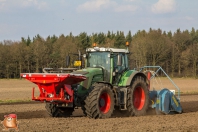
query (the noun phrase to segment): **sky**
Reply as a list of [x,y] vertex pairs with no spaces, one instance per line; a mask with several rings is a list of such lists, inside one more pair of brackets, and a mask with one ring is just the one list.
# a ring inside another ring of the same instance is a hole
[[130,31],[134,34],[139,30],[144,30],[148,31],[149,28],[156,29],[160,28],[164,31],[170,31],[174,32],[178,29],[191,31],[193,26],[197,31],[198,27],[198,0],[0,0],[0,41],[9,40],[16,41],[20,41],[22,37],[26,38],[29,36],[31,39],[38,34],[45,39],[49,36],[55,35],[60,36],[61,34],[68,35],[71,31],[74,36],[78,35],[83,32],[86,32],[89,36],[93,33],[99,33],[101,32],[106,33],[109,31],[116,33],[118,31],[122,31],[126,34]]

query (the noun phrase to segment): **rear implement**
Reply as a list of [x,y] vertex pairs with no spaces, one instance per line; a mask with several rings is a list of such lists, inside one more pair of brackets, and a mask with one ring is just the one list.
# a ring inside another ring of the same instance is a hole
[[[141,68],[141,72],[142,71],[146,69],[157,69],[154,71],[146,70],[147,76],[150,83],[152,79],[156,78],[159,72],[161,71],[169,80],[174,86],[177,90],[177,97],[172,91],[167,88],[161,87],[160,90],[155,90],[155,88],[154,87],[152,91],[149,84],[150,93],[149,91],[149,97],[152,104],[151,103],[150,107],[155,108],[156,112],[156,114],[171,114],[182,113],[182,108],[180,104],[180,90],[179,88],[168,75],[160,66],[145,66]],[[173,91],[175,91],[174,89]]]

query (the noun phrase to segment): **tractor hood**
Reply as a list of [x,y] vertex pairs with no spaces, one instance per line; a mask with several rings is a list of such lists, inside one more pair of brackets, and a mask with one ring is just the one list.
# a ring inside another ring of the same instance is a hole
[[[97,68],[99,67],[95,68],[90,68],[82,69],[72,72],[74,74],[81,74],[86,76],[88,74],[90,74],[94,76],[95,75],[99,74],[103,74],[103,72],[102,68]],[[90,75],[88,75],[88,76],[89,76]]]
[[[71,73],[77,74],[81,74],[85,76],[86,76],[87,79],[84,81],[83,80],[84,84],[83,86],[87,89],[91,86],[90,85],[94,83],[95,82],[99,81],[103,81],[104,77],[103,69],[102,68],[98,68],[99,67],[95,68],[89,68],[78,70]],[[86,84],[88,83],[88,84],[86,87],[85,84]]]
[[103,69],[102,68],[98,68],[99,67],[95,68],[90,68],[82,69],[72,72],[74,74],[81,74],[85,76],[86,76],[86,80],[82,81],[79,85],[78,88],[78,92],[79,94],[82,93],[86,92],[90,87],[93,83],[100,81],[103,81],[104,79]]

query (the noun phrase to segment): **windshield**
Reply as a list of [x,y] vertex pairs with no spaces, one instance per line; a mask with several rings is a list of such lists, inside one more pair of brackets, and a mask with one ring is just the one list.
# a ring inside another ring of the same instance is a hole
[[105,77],[106,79],[104,80],[109,80],[110,70],[110,52],[90,52],[87,59],[87,67],[100,67],[104,69],[105,73]]
[[93,52],[89,53],[87,66],[90,67],[96,67],[101,66],[105,68],[105,69],[109,69],[110,67],[110,53],[108,52]]

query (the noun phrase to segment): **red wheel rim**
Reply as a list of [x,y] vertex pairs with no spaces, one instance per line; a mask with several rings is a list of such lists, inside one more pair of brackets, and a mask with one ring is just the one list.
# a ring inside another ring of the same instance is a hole
[[136,87],[136,88],[133,94],[133,102],[134,106],[137,110],[141,110],[144,106],[145,102],[145,93],[142,87]]
[[99,107],[101,112],[106,113],[110,110],[111,102],[111,100],[109,94],[105,93],[104,93],[100,96],[99,101]]

